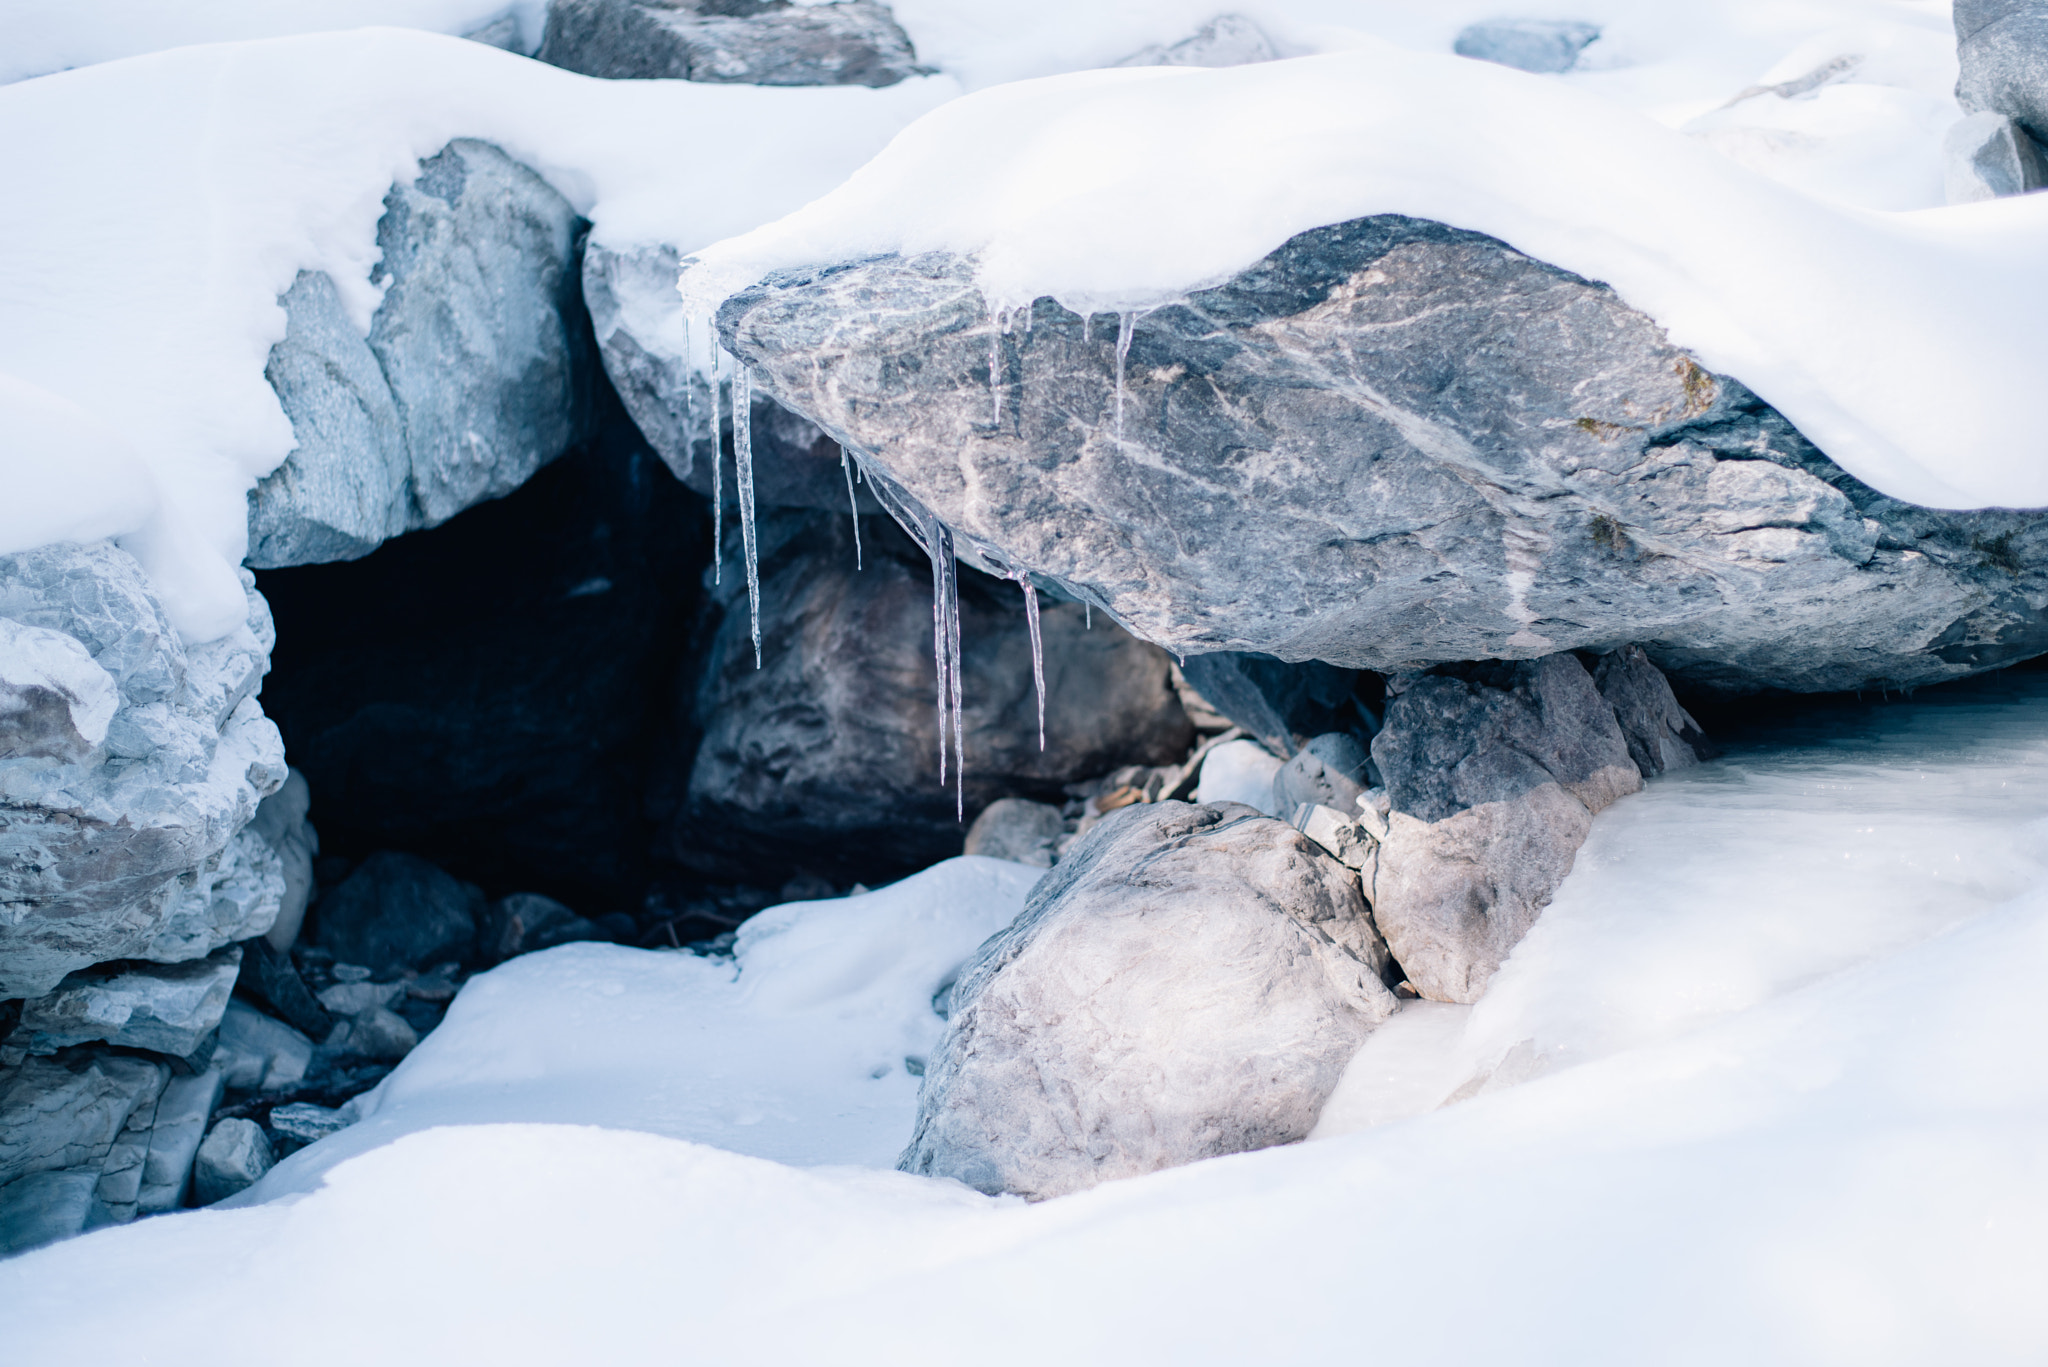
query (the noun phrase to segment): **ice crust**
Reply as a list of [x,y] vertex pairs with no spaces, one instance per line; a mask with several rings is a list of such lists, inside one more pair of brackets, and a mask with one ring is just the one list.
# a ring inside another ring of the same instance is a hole
[[[943,1029],[929,1001],[983,933],[1012,915],[1039,870],[966,857],[867,896],[773,908],[744,928],[735,960],[574,945],[517,960],[466,986],[444,1023],[385,1084],[368,1119],[289,1158],[234,1208],[103,1231],[0,1265],[11,1347],[34,1360],[266,1361],[276,1341],[304,1342],[311,1360],[897,1362],[937,1358],[968,1342],[989,1363],[1319,1361],[1374,1350],[1434,1362],[2019,1363],[2048,1353],[2042,1137],[2048,1130],[2048,995],[2048,677],[1979,680],[1747,737],[1727,760],[1663,779],[1609,810],[1556,901],[1476,1008],[1404,1008],[1360,1054],[1311,1142],[1159,1173],[1033,1207],[886,1170],[914,1112],[916,1083],[901,1063]],[[394,1239],[417,1275],[391,1275]],[[1473,1099],[1430,1111],[1449,1090]]]

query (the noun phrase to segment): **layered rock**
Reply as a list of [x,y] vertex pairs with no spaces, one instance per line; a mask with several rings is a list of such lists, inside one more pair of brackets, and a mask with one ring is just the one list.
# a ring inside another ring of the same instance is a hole
[[887,86],[920,73],[910,41],[885,5],[869,0],[843,0],[822,4],[792,4],[785,0],[551,0],[538,59],[582,74],[607,78],[660,79],[780,86],[848,85]]
[[279,736],[253,698],[267,663],[272,631],[267,605],[251,588],[247,624],[220,640],[189,648],[176,637],[140,565],[111,543],[64,543],[0,558],[0,615],[16,639],[33,639],[37,650],[17,659],[12,673],[39,668],[46,682],[28,685],[0,764],[0,997],[42,997],[72,971],[117,958],[183,963],[270,928],[283,897],[283,865],[266,841],[241,829],[286,776]]
[[1017,921],[982,945],[952,990],[947,1034],[928,1064],[914,1135],[898,1165],[907,1171],[954,1178],[983,1191],[1048,1197],[1173,1165],[1303,1139],[1359,1043],[1396,1005],[1381,977],[1389,962],[1351,873],[1290,827],[1241,806],[1167,802],[1122,808],[1099,824],[1040,882]]
[[750,867],[781,877],[799,870],[864,881],[899,875],[960,852],[967,822],[999,796],[1060,800],[1064,784],[1130,764],[1171,764],[1184,756],[1194,733],[1172,686],[1169,658],[1098,618],[1092,626],[1081,604],[1046,604],[1042,614],[1046,692],[1045,750],[1039,747],[1029,635],[1019,587],[961,570],[965,791],[940,782],[932,621],[932,571],[924,554],[885,518],[860,518],[863,568],[858,569],[850,517],[782,511],[760,522],[761,662],[757,669],[736,535],[729,540],[722,582],[713,592],[720,613],[693,704],[702,739],[662,836],[665,854],[705,871]]
[[967,261],[946,255],[879,259],[779,275],[727,301],[720,334],[765,392],[813,421],[950,526],[961,545],[1038,574],[1112,612],[1137,635],[1186,653],[1240,650],[1384,671],[1462,659],[1524,658],[1639,641],[1660,666],[1712,688],[1819,690],[1935,682],[2048,650],[2048,518],[2014,511],[1936,512],[1897,503],[1851,479],[1738,382],[1707,372],[1607,288],[1533,260],[1486,236],[1387,215],[1304,232],[1228,283],[1137,318],[1124,346],[1114,316],[1083,319],[1041,299],[1025,319],[991,317]]
[[330,278],[305,272],[282,298],[288,329],[271,353],[265,373],[293,426],[298,447],[250,493],[250,565],[265,568],[357,558],[405,531],[437,525],[470,505],[506,494],[588,434],[595,361],[580,293],[581,220],[565,198],[533,172],[490,144],[464,139],[422,162],[417,179],[388,193],[377,233],[382,256],[372,280],[385,288],[367,337],[349,317]]

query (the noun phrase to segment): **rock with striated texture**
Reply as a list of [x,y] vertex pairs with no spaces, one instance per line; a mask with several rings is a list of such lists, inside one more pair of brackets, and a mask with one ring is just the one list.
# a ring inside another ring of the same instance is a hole
[[664,853],[712,873],[742,858],[775,881],[799,871],[868,882],[903,874],[960,852],[967,825],[994,799],[1011,795],[1058,801],[1065,784],[1131,764],[1169,764],[1184,757],[1194,733],[1172,687],[1169,657],[1098,618],[1090,630],[1081,605],[1044,603],[1042,615],[1047,702],[1044,751],[1039,749],[1029,637],[1019,587],[961,569],[965,779],[963,820],[951,776],[940,784],[932,643],[932,574],[925,556],[886,518],[861,518],[865,569],[857,570],[848,517],[783,511],[760,522],[762,668],[755,667],[743,573],[729,544],[723,585],[714,591],[722,614],[694,701],[703,736],[688,774],[688,791],[663,831]]
[[1396,1004],[1380,977],[1389,964],[1352,874],[1297,832],[1244,806],[1164,803],[1129,806],[1107,816],[1040,882],[1017,921],[982,945],[953,990],[947,1034],[928,1064],[914,1136],[898,1165],[907,1171],[956,1179],[979,1190],[1043,1198],[1216,1155],[1292,1142],[1306,1136],[1355,1049]]
[[391,189],[377,230],[382,256],[374,278],[386,288],[366,338],[348,317],[330,279],[303,273],[283,298],[287,335],[271,349],[266,375],[292,423],[298,448],[250,493],[250,565],[263,568],[358,558],[405,531],[437,525],[470,505],[506,494],[588,434],[595,361],[580,293],[581,221],[568,201],[536,174],[489,144],[463,138],[424,161],[413,184]]
[[1415,990],[1433,1000],[1466,1003],[1477,1000],[1494,972],[1535,920],[1570,870],[1596,813],[1643,782],[1613,709],[1575,656],[1560,654],[1534,661],[1479,663],[1391,679],[1385,728],[1373,740],[1372,753],[1392,806],[1366,886],[1376,922]]
[[[273,632],[265,601],[250,588],[248,623],[219,640],[191,647],[179,642],[138,562],[109,542],[59,544],[0,558],[0,617],[25,630],[81,677],[87,663],[111,680],[116,704],[100,730],[104,699],[81,703],[89,749],[54,741],[0,758],[0,997],[41,997],[74,970],[125,957],[172,963],[201,958],[224,944],[265,932],[277,914],[283,891],[282,867],[268,845],[241,830],[285,775],[279,736],[252,698],[265,669]],[[51,634],[74,643],[58,648]]]
[[[769,396],[809,418],[946,523],[966,550],[1022,567],[1110,610],[1134,633],[1180,652],[1247,651],[1383,671],[1485,657],[1522,659],[1638,641],[1661,668],[1710,688],[1820,690],[1936,682],[2048,651],[2048,516],[2015,511],[1939,512],[1897,503],[1851,479],[1738,382],[1707,372],[1607,288],[1524,256],[1494,239],[1415,219],[1384,215],[1304,232],[1231,281],[1137,319],[1129,347],[1118,436],[1117,319],[1085,320],[1041,298],[1028,326],[996,327],[967,261],[942,254],[882,258],[775,276],[725,303],[720,333]],[[991,342],[1003,401],[998,423],[990,399]]]
[[94,1041],[147,1050],[180,1058],[193,1054],[220,1023],[236,981],[242,957],[241,947],[229,946],[202,960],[173,964],[137,964],[81,971],[68,976],[53,993],[23,1003],[20,1024],[7,1041],[34,1054],[48,1054],[73,1045]]
[[550,0],[538,60],[601,78],[672,79],[777,86],[853,85],[888,86],[920,72],[910,41],[884,4],[857,0],[792,5],[785,0]]

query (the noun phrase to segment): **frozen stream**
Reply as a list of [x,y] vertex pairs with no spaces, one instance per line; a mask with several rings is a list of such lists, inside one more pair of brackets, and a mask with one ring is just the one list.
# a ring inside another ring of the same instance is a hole
[[1032,871],[961,859],[866,897],[772,909],[752,924],[736,966],[677,955],[578,945],[525,958],[472,982],[439,1029],[388,1082],[370,1119],[282,1165],[243,1208],[142,1221],[0,1264],[9,1357],[25,1361],[269,1362],[285,1340],[295,1361],[444,1360],[479,1362],[899,1362],[966,1353],[983,1362],[1306,1362],[1375,1352],[1437,1362],[2040,1362],[2048,1347],[2048,991],[2048,673],[2015,673],[1893,701],[1812,709],[1737,737],[1722,762],[1663,780],[1604,812],[1563,891],[1475,1008],[1407,1008],[1360,1052],[1311,1143],[1187,1167],[1033,1207],[885,1170],[910,1125],[916,1082],[906,1069],[942,1028],[928,1002],[955,962],[1020,905]]

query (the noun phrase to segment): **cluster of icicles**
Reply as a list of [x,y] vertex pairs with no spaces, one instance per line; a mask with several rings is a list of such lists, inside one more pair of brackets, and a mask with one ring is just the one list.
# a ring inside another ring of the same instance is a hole
[[[857,568],[863,568],[856,481],[866,483],[872,495],[929,557],[933,575],[933,622],[937,685],[939,781],[944,785],[950,770],[956,789],[956,815],[964,819],[964,720],[958,563],[951,530],[886,477],[879,477],[843,443],[840,449],[852,516]],[[721,390],[729,396],[722,406],[732,419],[738,504],[749,601],[751,639],[758,669],[762,667],[759,569],[756,530],[751,421],[752,379],[750,368],[712,341],[710,367],[705,371],[710,407],[704,417],[712,452],[714,583],[722,577],[722,491]],[[1040,608],[1036,587],[1025,569],[1009,566],[1007,575],[1022,588],[1030,642],[1040,750],[1045,748],[1045,682]],[[1121,444],[1122,370],[1130,333],[1126,322],[1118,347],[1118,437]],[[694,440],[698,415],[686,409],[684,430]],[[686,405],[694,407],[693,386],[685,386]],[[687,323],[683,349],[690,355]],[[992,387],[998,367],[991,363]]]

